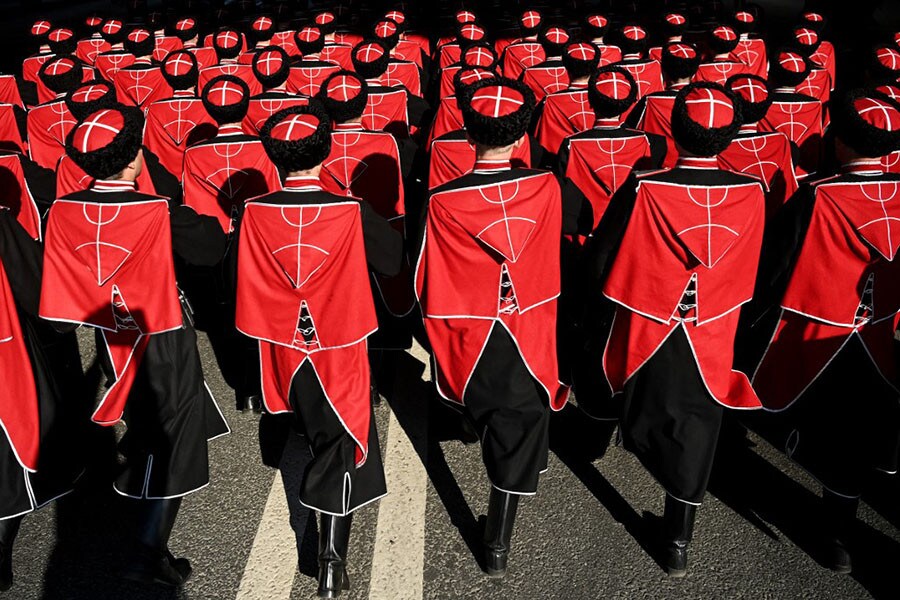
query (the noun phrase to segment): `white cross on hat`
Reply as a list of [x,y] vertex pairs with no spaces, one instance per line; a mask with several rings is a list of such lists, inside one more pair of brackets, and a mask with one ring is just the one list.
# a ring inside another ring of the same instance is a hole
[[279,71],[283,67],[284,62],[280,53],[274,49],[270,49],[261,52],[256,62],[256,67],[263,75],[270,76]]
[[254,30],[259,31],[266,31],[272,27],[273,23],[270,18],[264,16],[260,16],[254,21],[252,26]]
[[[229,81],[220,81],[215,83],[211,86],[206,94],[208,99],[214,104],[218,106],[230,106],[240,103],[244,98],[244,92],[239,86]],[[213,100],[214,94],[218,95],[218,103]]]
[[695,48],[688,44],[680,43],[672,43],[666,47],[668,53],[678,58],[685,59],[692,59],[696,57],[697,53]]
[[596,49],[593,45],[581,42],[575,43],[567,47],[566,52],[572,58],[583,61],[588,61],[593,60],[596,56]]
[[72,98],[75,102],[82,103],[93,101],[109,93],[109,89],[106,85],[89,84],[76,89],[72,94]]
[[481,114],[495,118],[508,115],[513,113],[525,104],[524,99],[518,91],[501,85],[489,85],[477,91],[473,96],[471,102],[472,108]]
[[900,111],[889,104],[879,99],[868,97],[863,97],[854,101],[854,107],[863,119],[872,126],[891,132],[900,130]]
[[48,21],[42,20],[34,23],[31,31],[33,35],[40,35],[47,32],[51,29],[51,23]]
[[750,77],[744,76],[737,76],[730,87],[731,90],[737,93],[746,100],[754,104],[765,101],[769,95],[768,90],[763,83]]
[[[707,88],[696,88],[689,91],[685,98],[689,117],[694,121],[701,124],[706,123],[706,128],[721,127],[733,122],[734,112],[734,107],[725,95],[715,90]],[[726,117],[729,121],[723,121]]]
[[365,63],[369,63],[379,59],[384,55],[384,50],[379,44],[367,44],[361,47],[360,47],[356,54],[358,59]]
[[326,93],[328,97],[340,101],[345,102],[349,101],[358,96],[362,88],[361,84],[355,76],[342,75],[333,78],[329,83],[327,87]]
[[539,12],[535,11],[527,11],[522,15],[521,20],[522,24],[527,28],[532,29],[536,27],[540,24],[541,20],[541,16]]
[[[122,124],[117,127],[110,123],[111,119],[124,124],[124,120],[119,112],[108,109],[104,109],[93,114],[78,127],[73,140],[81,148],[81,152],[85,153],[105,147],[120,133]],[[107,133],[100,136],[93,135],[95,131],[99,133]]]
[[806,67],[806,63],[800,55],[790,52],[781,52],[778,57],[778,62],[781,67],[788,71],[798,73],[802,73]]
[[223,31],[218,33],[215,38],[217,45],[223,48],[234,48],[239,42],[239,38],[236,32],[228,30],[229,31]]
[[603,95],[616,100],[622,100],[628,97],[632,90],[632,83],[621,73],[613,71],[598,74],[594,87],[597,91]]
[[195,64],[184,56],[189,53],[185,51],[171,53],[165,60],[164,65],[167,73],[174,76],[179,76],[188,73]]
[[309,114],[290,114],[274,126],[271,131],[270,137],[283,141],[296,141],[310,136],[314,134],[320,124],[319,119],[313,115]]

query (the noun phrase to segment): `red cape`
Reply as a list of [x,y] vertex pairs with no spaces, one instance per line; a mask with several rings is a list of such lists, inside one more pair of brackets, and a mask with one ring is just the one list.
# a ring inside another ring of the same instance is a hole
[[[89,189],[96,180],[87,174],[67,155],[63,155],[57,164],[56,171],[56,197],[60,198],[69,194]],[[156,189],[148,169],[143,168],[135,181],[135,189],[145,194],[156,196]]]
[[0,75],[0,103],[5,104],[11,104],[24,109],[24,104],[21,97],[16,79],[16,77],[12,75]]
[[786,135],[788,139],[799,147],[800,155],[797,166],[808,172],[813,172],[817,170],[820,160],[823,132],[823,107],[820,101],[805,101],[801,102],[776,100],[772,104],[763,119],[759,122],[758,127],[761,132],[780,132]]
[[217,126],[205,110],[201,99],[188,96],[169,98],[152,103],[147,109],[144,133],[144,145],[159,158],[161,166],[180,179],[182,175],[184,152],[191,145],[208,138],[215,134]]
[[114,81],[115,74],[120,70],[130,66],[135,63],[136,58],[133,54],[123,51],[111,51],[109,52],[100,54],[95,57],[95,68],[99,76],[103,79],[111,83]]
[[[603,294],[620,306],[603,356],[604,370],[613,391],[620,392],[629,378],[649,359],[676,328],[683,327],[691,344],[698,369],[710,395],[723,405],[734,408],[758,408],[760,404],[745,374],[733,371],[734,341],[740,306],[752,299],[764,225],[764,199],[761,186],[756,183],[713,187],[674,184],[642,179],[639,184],[633,213],[604,287]],[[677,317],[685,291],[692,279],[696,281],[696,321],[684,322]]]
[[31,472],[36,471],[38,463],[40,432],[40,420],[36,387],[30,359],[25,344],[14,299],[2,260],[0,260],[0,377],[4,383],[0,404],[0,427],[6,435],[14,455],[21,466]]
[[168,202],[164,199],[148,196],[146,201],[120,204],[84,202],[64,199],[55,201],[50,211],[44,253],[44,272],[41,293],[40,316],[50,320],[83,324],[101,329],[117,380],[106,394],[91,419],[103,425],[112,425],[120,420],[150,335],[178,329],[184,325],[174,272]]
[[281,188],[280,179],[276,168],[267,156],[259,140],[231,142],[225,136],[188,148],[184,156],[184,175],[182,180],[184,191],[184,202],[199,214],[215,216],[226,233],[233,231],[233,220],[244,201]]
[[740,39],[734,53],[737,58],[747,65],[750,73],[763,78],[767,78],[768,72],[768,62],[766,45],[764,40],[760,39]]
[[[782,302],[782,319],[755,375],[754,382],[767,408],[778,410],[788,407],[813,382],[852,335],[858,333],[874,364],[888,383],[897,385],[893,335],[900,310],[900,272],[896,258],[900,245],[900,200],[897,196],[900,181],[826,182],[817,185],[812,216],[800,253]],[[868,287],[874,300],[864,315],[860,311]]]
[[[429,163],[428,188],[433,189],[445,183],[471,172],[476,162],[476,155],[474,146],[466,139],[457,137],[447,138],[446,136],[434,140],[430,146]],[[529,137],[525,135],[523,144],[512,152],[511,162],[515,168],[531,168],[531,149]]]
[[416,64],[411,62],[391,61],[385,73],[379,80],[381,84],[386,87],[403,87],[412,94],[419,97],[423,96],[419,68]]
[[369,283],[359,203],[352,201],[332,204],[304,205],[268,204],[264,196],[248,203],[243,217],[239,245],[236,328],[245,334],[260,341],[264,401],[268,410],[274,413],[291,411],[289,396],[292,378],[306,359],[313,365],[326,397],[343,425],[357,443],[357,465],[364,463],[368,450],[370,380],[365,339],[377,330],[377,321]]
[[370,92],[365,110],[362,116],[362,123],[365,128],[372,131],[382,131],[390,133],[400,138],[409,138],[408,99],[406,92],[402,89],[394,89],[389,91],[374,93]]
[[536,126],[535,137],[538,144],[548,152],[552,154],[557,154],[564,139],[574,134],[591,128],[595,122],[595,115],[588,101],[588,94],[586,89],[572,89],[547,96],[543,102],[543,108]]
[[152,102],[172,96],[173,91],[163,76],[160,68],[148,65],[135,65],[117,71],[113,79],[117,100],[123,104],[145,108]]
[[[555,175],[532,171],[517,179],[483,186],[442,191],[431,196],[424,241],[416,268],[416,288],[437,368],[436,382],[441,396],[458,403],[464,403],[467,384],[478,362],[491,330],[495,324],[505,327],[515,342],[526,366],[546,391],[552,408],[558,411],[566,403],[567,392],[559,382],[556,348],[556,307],[560,289],[559,255],[561,224],[561,193]],[[500,312],[501,274],[504,270],[509,274],[517,309],[510,314]]]
[[736,138],[718,157],[720,168],[745,174],[757,178],[763,185],[766,196],[766,215],[767,221],[778,212],[797,190],[798,184],[793,167],[790,142],[782,133],[761,133],[750,136]]
[[501,67],[503,75],[511,79],[518,79],[527,68],[534,67],[546,60],[546,55],[544,49],[538,42],[532,41],[522,41],[511,44],[504,49],[501,61]]
[[532,90],[538,102],[546,96],[550,94],[565,91],[569,86],[569,77],[566,69],[562,66],[539,66],[530,67],[525,70],[522,76],[522,82]]
[[296,97],[274,98],[251,98],[248,107],[247,115],[242,122],[242,129],[249,135],[258,135],[263,126],[268,119],[277,112],[284,109],[296,106],[304,106],[309,103],[309,99],[305,97],[297,96]]
[[287,83],[287,89],[289,93],[301,94],[305,96],[312,97],[319,93],[321,86],[329,76],[341,69],[339,65],[330,63],[326,66],[304,66],[302,61],[290,68],[290,74]]
[[16,106],[12,104],[0,104],[0,151],[6,151],[19,152],[23,154],[27,152],[27,146],[22,137],[18,121],[16,117]]
[[259,94],[263,91],[262,85],[254,75],[251,65],[235,63],[225,63],[216,65],[201,69],[199,73],[197,90],[201,92],[209,81],[218,76],[223,75],[232,75],[242,80],[248,85],[251,96]]
[[662,167],[667,168],[675,167],[678,157],[678,153],[672,133],[672,125],[671,116],[675,98],[675,94],[653,94],[646,97],[644,101],[644,111],[640,118],[637,128],[648,133],[659,135],[666,139],[667,149]]
[[427,142],[430,145],[433,140],[447,133],[464,128],[463,117],[455,96],[450,95],[442,98],[436,112]]
[[79,40],[76,47],[76,56],[85,63],[93,66],[98,55],[111,49],[111,45],[103,39],[99,37],[91,37],[91,38]]
[[27,122],[27,130],[29,142],[29,157],[40,166],[49,169],[54,169],[60,157],[65,154],[65,140],[71,130],[76,124],[76,119],[72,116],[63,100],[59,100],[32,108],[28,113]]
[[701,82],[709,82],[724,85],[729,78],[739,74],[752,73],[750,67],[744,63],[736,60],[716,60],[700,64],[697,71],[692,80],[694,83]]

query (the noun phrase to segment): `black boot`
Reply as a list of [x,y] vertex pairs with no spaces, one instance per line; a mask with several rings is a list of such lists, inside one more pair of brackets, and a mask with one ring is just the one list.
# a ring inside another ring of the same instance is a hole
[[697,506],[683,502],[666,494],[662,526],[662,545],[660,561],[667,574],[674,578],[681,578],[686,575],[687,563],[687,548],[692,538],[693,528],[697,510]]
[[240,390],[235,390],[235,404],[237,412],[243,412],[249,409],[258,414],[263,413],[263,405],[261,396],[257,394],[247,393]]
[[849,539],[856,520],[856,516],[859,500],[855,498],[848,498],[835,494],[823,488],[824,526],[825,538],[823,542],[823,554],[822,558],[824,565],[836,572],[847,574],[852,571],[852,560],[848,549]]
[[502,577],[506,573],[511,543],[511,538],[517,510],[519,495],[501,491],[491,487],[488,510],[483,540],[485,553],[485,570],[490,577]]
[[9,590],[13,582],[12,559],[12,554],[14,542],[19,530],[23,516],[19,516],[3,520],[0,520],[0,592]]
[[338,598],[342,591],[350,590],[350,582],[346,570],[346,563],[352,519],[352,515],[340,517],[322,514],[319,536],[319,547],[318,560],[319,564],[318,587],[318,598]]
[[192,574],[192,567],[187,559],[174,557],[168,549],[168,543],[181,503],[181,498],[161,500],[142,500],[139,510],[137,538],[133,557],[123,573],[125,578],[146,583],[157,583],[173,587],[183,585]]

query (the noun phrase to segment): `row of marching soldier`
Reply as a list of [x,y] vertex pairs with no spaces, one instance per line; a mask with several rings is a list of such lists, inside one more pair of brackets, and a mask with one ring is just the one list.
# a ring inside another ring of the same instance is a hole
[[[688,549],[723,427],[752,422],[822,484],[821,548],[827,566],[850,572],[855,516],[862,487],[874,472],[895,473],[900,437],[895,341],[900,289],[893,261],[900,244],[900,33],[867,48],[851,48],[865,65],[861,87],[842,86],[824,13],[808,10],[793,27],[762,31],[763,13],[752,5],[728,13],[717,3],[634,3],[598,11],[591,2],[512,13],[489,1],[463,10],[439,2],[437,20],[400,4],[378,12],[341,4],[308,11],[287,3],[239,3],[211,14],[147,13],[131,22],[90,16],[79,29],[39,20],[30,31],[39,48],[16,76],[0,76],[0,395],[0,590],[11,587],[13,543],[24,515],[72,491],[85,466],[78,450],[93,425],[117,426],[124,463],[112,486],[136,505],[123,577],[180,587],[193,569],[167,547],[182,498],[209,485],[207,442],[230,431],[204,379],[195,330],[205,331],[238,410],[288,415],[311,449],[298,500],[321,514],[318,590],[329,599],[350,588],[347,565],[352,513],[387,494],[373,410],[380,383],[390,386],[398,356],[417,336],[432,354],[436,397],[459,411],[462,429],[479,437],[490,490],[483,538],[484,568],[491,577],[506,573],[518,501],[537,492],[540,473],[547,468],[550,414],[574,401],[587,419],[617,421],[622,441],[659,483],[666,500],[657,543],[658,560],[673,578],[686,575]],[[93,328],[106,384],[98,403],[86,388],[74,329]],[[761,407],[766,418],[743,418]]]

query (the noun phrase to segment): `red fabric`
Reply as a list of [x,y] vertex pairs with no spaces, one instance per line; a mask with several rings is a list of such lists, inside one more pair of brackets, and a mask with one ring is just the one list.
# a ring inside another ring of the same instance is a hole
[[[39,104],[50,102],[57,98],[57,94],[46,87],[39,77],[36,83],[38,100]],[[81,65],[80,63],[76,66],[82,69],[83,72],[82,81],[88,81],[94,78],[92,69],[85,65]],[[53,69],[53,64],[49,68]]]
[[785,203],[791,198],[798,188],[798,183],[794,173],[790,142],[783,134],[771,133],[736,138],[725,151],[717,157],[720,168],[737,172],[752,176],[760,180],[764,187],[766,198],[766,217],[767,221],[778,212]]
[[156,36],[156,45],[152,57],[155,62],[162,62],[169,53],[175,51],[180,50],[184,48],[183,42],[176,36]]
[[744,62],[729,60],[723,60],[719,61],[713,61],[700,64],[696,73],[692,80],[694,82],[709,82],[724,85],[729,78],[736,75],[750,73],[750,69]]
[[122,113],[116,110],[104,109],[92,114],[77,126],[71,135],[72,145],[78,150],[84,153],[93,152],[103,149],[110,145],[121,132],[125,122]]
[[392,51],[392,56],[400,60],[412,62],[422,69],[424,63],[422,45],[414,39],[401,39]]
[[827,41],[822,42],[817,50],[810,57],[811,61],[828,72],[832,83],[832,89],[834,89],[834,83],[836,80],[836,62],[835,49],[831,42]]
[[760,39],[741,39],[733,53],[742,62],[747,66],[749,73],[763,78],[767,78],[768,72],[768,60],[766,46],[764,40]]
[[281,110],[296,106],[305,106],[310,102],[306,97],[297,97],[270,99],[260,98],[251,98],[246,116],[242,123],[242,128],[248,135],[259,135],[259,132],[265,123],[272,115]]
[[221,75],[232,75],[242,80],[248,85],[251,97],[263,92],[262,84],[258,81],[253,72],[251,65],[235,63],[227,63],[206,68],[202,68],[199,73],[197,89],[200,94],[208,82],[214,78]]
[[46,237],[40,313],[43,318],[85,324],[102,329],[117,378],[91,419],[103,425],[112,425],[120,420],[149,335],[173,330],[182,327],[182,314],[174,273],[168,206],[167,200],[154,198],[140,203],[110,204],[57,200],[51,208]]
[[[627,381],[677,327],[682,326],[691,342],[698,368],[709,392],[719,403],[736,408],[752,408],[761,406],[745,374],[732,371],[734,339],[741,305],[752,298],[764,225],[764,199],[761,187],[756,183],[722,187],[709,187],[666,184],[644,180],[639,183],[634,209],[619,250],[604,287],[604,294],[619,306],[604,356],[604,370],[614,391],[621,391]],[[677,317],[684,292],[692,277],[696,278],[696,322],[683,322]]]
[[455,64],[459,63],[461,59],[461,48],[456,42],[440,46],[438,53],[438,65],[441,70]]
[[464,124],[462,114],[457,102],[456,97],[452,95],[442,98],[435,114],[434,121],[431,128],[427,142],[430,145],[433,140],[449,132],[464,128]]
[[885,172],[890,173],[900,173],[900,151],[897,151],[881,158],[881,165]]
[[723,91],[709,88],[695,88],[685,93],[685,103],[687,115],[691,121],[705,128],[719,128],[726,127],[735,121],[735,107],[731,100]]
[[316,95],[324,82],[329,76],[341,69],[336,63],[328,66],[303,66],[303,61],[290,68],[290,74],[286,85],[288,92],[293,93],[300,94],[311,97]]
[[363,37],[361,35],[349,32],[336,32],[334,35],[334,39],[335,43],[347,44],[354,47],[363,41]]
[[[789,406],[818,375],[853,333],[859,333],[875,365],[888,382],[894,385],[897,375],[894,361],[893,336],[900,310],[900,280],[895,259],[900,248],[900,205],[897,182],[840,183],[827,181],[816,187],[816,199],[808,231],[782,303],[784,310],[780,324],[758,370],[754,381],[766,406],[776,410]],[[871,277],[873,306],[863,314],[859,308]]]
[[419,69],[415,63],[407,62],[391,61],[388,66],[386,72],[379,78],[379,82],[386,87],[403,87],[415,96],[423,97]]
[[394,90],[383,93],[374,93],[370,91],[366,107],[362,116],[362,123],[365,128],[371,131],[384,131],[400,138],[409,138],[408,103],[408,98],[405,90]]
[[572,181],[590,202],[593,210],[593,219],[592,230],[596,228],[604,214],[612,197],[625,182],[640,160],[650,157],[650,146],[646,136],[637,133],[629,137],[582,139],[569,139],[569,155],[565,177]]
[[198,68],[201,72],[204,69],[212,67],[216,65],[218,61],[218,59],[214,49],[209,47],[192,47],[187,49],[196,57],[198,64]]
[[92,37],[80,40],[77,44],[76,51],[76,56],[85,63],[94,66],[96,56],[111,49],[111,45],[103,39],[98,37],[96,38]]
[[[344,426],[357,442],[357,464],[364,462],[368,450],[369,410],[369,374],[365,339],[377,330],[377,321],[369,283],[359,203],[352,201],[346,203],[294,206],[268,204],[261,198],[247,204],[243,218],[239,246],[236,328],[260,342],[264,402],[271,413],[290,411],[289,393],[291,381],[299,366],[308,359],[315,369],[325,394]],[[308,328],[299,317],[305,311],[311,318],[313,331],[309,343],[301,331]]]
[[602,44],[595,44],[600,51],[600,57],[599,66],[601,67],[616,63],[622,60],[623,55],[621,50],[618,46]]
[[0,377],[4,381],[0,405],[0,426],[5,434],[17,460],[22,467],[32,472],[37,469],[39,452],[40,430],[40,419],[36,386],[29,356],[25,344],[14,299],[2,260],[0,260]]
[[501,68],[504,76],[511,79],[518,79],[527,68],[533,67],[538,65],[546,60],[546,55],[544,49],[539,43],[531,41],[522,41],[508,46],[504,49],[501,61]]
[[32,238],[37,240],[41,239],[41,228],[40,213],[31,193],[22,168],[21,161],[18,154],[0,154],[0,181],[4,192],[0,199],[0,209],[9,209],[16,218],[18,222]]
[[116,72],[135,63],[136,57],[128,52],[120,51],[115,51],[98,55],[95,57],[95,68],[99,76],[108,82],[113,83]]
[[622,121],[626,120],[632,110],[639,100],[652,93],[663,91],[665,89],[661,67],[659,62],[652,60],[645,61],[630,62],[624,62],[619,65],[628,71],[634,78],[638,86],[638,92],[635,105],[632,105],[622,116]]
[[227,136],[218,141],[188,148],[184,156],[184,173],[182,180],[184,191],[184,202],[199,214],[215,216],[226,233],[233,231],[233,219],[242,203],[248,199],[281,189],[280,179],[275,165],[269,160],[260,141],[228,142]]
[[832,87],[833,88],[831,76],[825,69],[813,69],[805,80],[797,86],[796,91],[799,93],[808,95],[820,101],[824,104],[830,100]]
[[772,104],[764,118],[758,123],[759,131],[764,132],[779,132],[785,134],[800,150],[797,166],[807,172],[814,172],[818,169],[822,148],[823,126],[823,106],[821,102],[788,102],[776,100]]
[[547,67],[538,65],[538,66],[527,68],[523,73],[522,80],[535,94],[536,101],[539,101],[549,94],[564,91],[569,87],[569,77],[566,69],[562,66],[551,66]]
[[[95,180],[88,175],[66,155],[62,155],[56,167],[56,197],[62,197],[69,194],[89,189]],[[136,190],[149,195],[156,195],[156,190],[148,170],[144,167],[135,182]]]
[[672,124],[671,117],[675,99],[674,95],[653,94],[645,98],[644,111],[639,120],[638,129],[646,132],[662,136],[666,139],[667,149],[663,164],[664,168],[673,168],[679,156],[672,132]]
[[60,100],[35,107],[30,110],[27,117],[27,130],[29,142],[29,154],[31,159],[43,168],[54,169],[59,159],[65,152],[65,140],[71,130],[76,124],[76,120],[70,113],[64,101]]
[[[529,370],[547,391],[552,409],[559,410],[565,404],[567,392],[558,380],[556,344],[556,300],[560,291],[559,249],[561,225],[561,194],[555,177],[547,172],[472,189],[450,190],[431,196],[426,225],[425,241],[416,268],[416,288],[437,367],[437,385],[442,395],[455,402],[464,403],[466,387],[493,325],[504,326],[515,341]],[[508,271],[515,299],[515,310],[508,314],[500,312],[501,272]]]
[[287,52],[290,56],[295,57],[301,55],[294,41],[294,31],[290,30],[289,31],[277,32],[275,33],[270,41],[271,45],[279,46]]
[[37,83],[39,79],[39,74],[40,69],[44,63],[55,57],[51,54],[38,54],[24,59],[22,65],[22,74],[23,80],[35,83]]
[[[475,147],[465,139],[446,139],[436,138],[430,146],[428,185],[429,189],[433,189],[445,183],[471,172],[474,167],[476,160]],[[521,145],[513,151],[511,159],[513,167],[520,168],[531,168],[531,149],[529,137],[525,136]]]
[[326,43],[320,54],[321,59],[327,61],[332,62],[339,65],[341,69],[353,71],[352,52],[352,47],[345,44]]
[[439,97],[442,99],[455,94],[454,79],[456,75],[462,68],[462,66],[457,64],[449,66],[446,68],[441,70],[439,84]]
[[564,139],[569,136],[591,128],[596,120],[595,115],[588,101],[588,94],[586,89],[572,89],[572,90],[551,95],[544,99],[543,109],[538,120],[535,132],[535,138],[538,144],[547,151],[553,154],[557,154]]
[[15,105],[9,104],[0,104],[0,151],[9,151],[27,153],[27,146],[22,137],[18,122],[16,116]]
[[152,103],[147,109],[143,141],[145,146],[157,156],[162,166],[178,178],[182,176],[184,153],[188,146],[211,137],[215,134],[217,127],[206,111],[201,100],[194,97],[176,97]]

